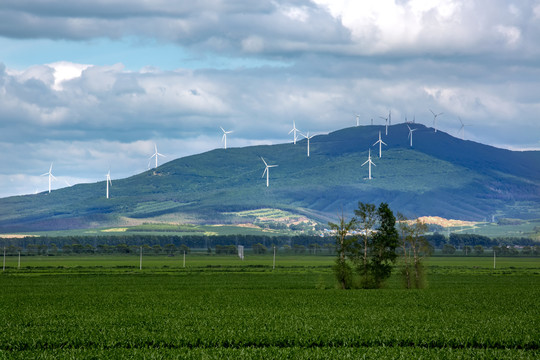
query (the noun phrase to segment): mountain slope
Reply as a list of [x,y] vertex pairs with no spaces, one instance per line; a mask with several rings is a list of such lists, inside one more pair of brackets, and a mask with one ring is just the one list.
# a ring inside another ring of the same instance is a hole
[[[171,161],[155,169],[125,179],[113,181],[110,199],[105,199],[105,182],[78,185],[48,193],[0,199],[0,232],[97,226],[117,222],[120,217],[147,218],[173,213],[177,217],[202,222],[228,221],[223,212],[246,210],[263,207],[275,207],[308,214],[324,220],[340,211],[351,211],[359,201],[378,203],[385,200],[395,210],[410,216],[435,215],[450,218],[481,220],[494,214],[516,217],[540,217],[540,151],[514,152],[459,139],[418,124],[409,125],[415,128],[412,149],[409,145],[407,125],[400,124],[389,127],[388,137],[383,126],[366,126],[349,128],[313,137],[310,142],[310,157],[306,156],[306,140],[286,144],[220,149]],[[266,179],[261,177],[264,167],[261,156],[270,164],[279,165],[270,169],[270,187],[266,188]],[[373,180],[366,179],[368,172],[367,165],[362,167],[371,147]],[[383,146],[382,158],[378,158],[378,145],[373,147],[380,130],[387,146]]]

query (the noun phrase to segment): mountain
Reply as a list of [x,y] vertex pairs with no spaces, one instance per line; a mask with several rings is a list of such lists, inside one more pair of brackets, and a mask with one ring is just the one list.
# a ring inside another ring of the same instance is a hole
[[[362,126],[343,129],[326,135],[314,136],[310,141],[310,158],[306,154],[307,140],[284,144],[221,149],[173,160],[156,168],[128,178],[113,181],[110,200],[105,198],[105,181],[91,184],[82,184],[41,194],[0,198],[0,232],[81,228],[121,224],[132,218],[170,220],[185,222],[212,223],[237,221],[233,212],[261,208],[278,208],[302,214],[324,222],[335,218],[339,211],[351,212],[359,201],[374,203],[387,202],[394,211],[399,211],[410,217],[430,215],[467,220],[483,220],[493,215],[516,218],[540,218],[540,151],[510,151],[456,138],[446,133],[418,124],[411,124],[416,130],[413,135],[413,147],[409,146],[407,124],[389,126],[387,137],[384,126]],[[261,156],[270,164],[279,165],[270,169],[270,186],[266,188],[266,179],[261,177],[264,167]],[[369,148],[375,165],[371,168],[373,179],[367,180],[368,168],[360,166],[367,160]],[[387,146],[383,146],[382,158],[378,158],[378,145],[373,147],[380,131]]]

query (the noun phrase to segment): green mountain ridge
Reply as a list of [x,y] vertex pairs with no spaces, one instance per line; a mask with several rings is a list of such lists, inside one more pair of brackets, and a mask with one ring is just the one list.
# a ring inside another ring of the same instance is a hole
[[[335,218],[337,213],[351,213],[358,201],[378,203],[384,201],[395,211],[399,211],[411,217],[428,215],[467,220],[482,220],[493,215],[520,218],[540,217],[540,151],[510,151],[459,139],[419,124],[408,124],[417,129],[413,135],[413,148],[409,146],[407,125],[400,124],[389,127],[387,137],[384,126],[364,126],[342,129],[326,135],[314,136],[310,141],[310,158],[306,153],[307,140],[283,144],[219,149],[170,161],[156,168],[128,178],[113,181],[110,200],[105,198],[105,182],[81,184],[47,193],[12,197],[0,199],[0,232],[70,229],[120,224],[122,217],[144,219],[173,214],[189,222],[204,223],[236,222],[235,218],[223,213],[262,208],[277,208],[305,215],[324,222]],[[265,167],[260,157],[279,167],[270,168],[270,186],[266,188],[266,177],[261,177]],[[373,179],[367,180],[367,164],[362,167],[368,156],[368,148],[376,166],[371,167]],[[379,130],[387,146],[383,146],[382,158],[378,157],[378,146],[372,146],[378,139]]]

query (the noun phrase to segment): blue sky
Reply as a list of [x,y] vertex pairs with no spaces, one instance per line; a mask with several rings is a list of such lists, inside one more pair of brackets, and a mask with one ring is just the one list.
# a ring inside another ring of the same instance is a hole
[[110,167],[113,180],[146,170],[155,143],[168,160],[222,146],[220,126],[235,131],[228,137],[228,147],[291,141],[287,134],[295,120],[299,129],[311,133],[324,133],[355,124],[357,113],[364,125],[391,111],[394,123],[415,117],[416,121],[433,127],[433,117],[429,109],[445,113],[438,118],[438,128],[457,137],[461,118],[467,125],[467,139],[510,149],[540,149],[539,95],[540,81],[540,1],[474,0],[418,0],[365,2],[341,0],[315,0],[235,1],[205,0],[175,4],[166,1],[82,0],[73,3],[59,0],[4,0],[0,6],[0,151],[4,165],[0,170],[0,197],[45,191],[48,183],[42,175],[53,162],[54,189],[81,182],[102,181]]

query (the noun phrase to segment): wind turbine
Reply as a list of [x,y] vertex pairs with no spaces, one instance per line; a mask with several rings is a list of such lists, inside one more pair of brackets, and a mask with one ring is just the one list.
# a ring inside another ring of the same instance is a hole
[[358,128],[359,124],[359,119],[360,115],[358,114],[356,114],[356,125]]
[[386,147],[388,145],[382,141],[381,137],[381,133],[379,130],[379,140],[375,143],[372,145],[375,146],[377,144],[379,144],[379,158],[383,157],[382,156],[382,145],[383,143]]
[[370,154],[370,149],[367,151],[369,151],[368,156],[368,160],[361,165],[362,166],[364,166],[367,162],[369,170],[369,175],[368,179],[372,179],[371,174],[371,165],[377,166],[372,162]]
[[57,180],[52,173],[53,162],[52,164],[51,162],[50,168],[48,172],[41,175],[42,176],[48,176],[48,192],[51,193],[51,184],[53,179],[56,180]]
[[437,132],[436,121],[437,117],[443,114],[443,112],[437,114],[433,111],[430,109],[429,109],[431,113],[432,113],[434,117],[433,124],[435,131],[436,132]]
[[310,140],[314,135],[309,136],[309,132],[307,132],[307,135],[305,135],[301,133],[301,135],[305,137],[307,140],[307,155],[309,158],[310,154]]
[[409,133],[408,138],[410,138],[410,147],[414,146],[413,145],[413,132],[417,130],[418,129],[411,129],[407,124],[408,130],[409,128]]
[[386,128],[385,134],[387,137],[388,133],[388,123],[389,119],[390,118],[386,117],[387,118],[380,116],[381,119],[385,120],[385,124]]
[[232,131],[226,131],[221,127],[220,127],[223,132],[223,135],[222,140],[224,143],[224,149],[227,149],[227,134],[234,132]]
[[459,119],[461,123],[461,127],[459,131],[458,132],[458,136],[460,131],[461,133],[462,131],[462,140],[466,139],[465,138],[465,127],[467,126],[471,126],[467,124],[464,124],[461,118],[459,116],[458,119]]
[[106,176],[106,198],[109,199],[109,185],[112,186],[112,184],[110,176],[110,170],[109,170]]
[[148,164],[148,169],[150,166],[151,159],[155,157],[155,168],[157,168],[158,164],[158,158],[159,156],[166,157],[166,156],[162,154],[157,151],[157,146],[155,143],[155,153],[149,158],[150,160]]
[[289,132],[288,134],[291,134],[292,131],[293,135],[293,143],[296,144],[297,136],[297,132],[299,132],[299,131],[295,126],[295,122],[293,119],[293,127]]
[[262,175],[263,178],[266,173],[266,186],[269,187],[269,168],[273,167],[277,167],[279,165],[268,165],[265,160],[261,157],[261,159],[264,163],[265,165],[265,169]]

